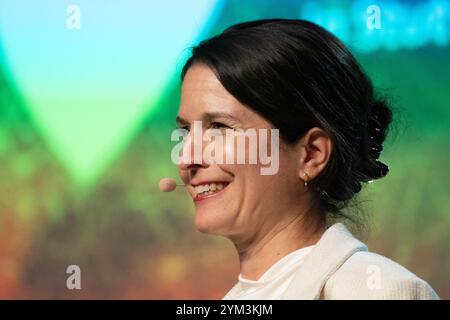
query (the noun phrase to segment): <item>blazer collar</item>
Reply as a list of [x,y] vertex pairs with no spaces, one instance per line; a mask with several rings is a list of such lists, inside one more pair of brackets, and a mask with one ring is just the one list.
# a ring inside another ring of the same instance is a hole
[[329,277],[334,274],[347,259],[355,253],[359,251],[368,251],[367,246],[355,238],[342,223],[336,223],[328,228],[324,233],[316,245],[306,257],[296,273],[293,280],[283,295],[281,299],[318,299],[325,284]]

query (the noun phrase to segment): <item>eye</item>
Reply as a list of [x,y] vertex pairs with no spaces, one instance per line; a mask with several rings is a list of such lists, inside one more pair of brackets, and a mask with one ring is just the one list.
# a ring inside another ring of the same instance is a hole
[[181,126],[178,126],[174,129],[183,130],[189,131],[190,130],[189,126],[185,125]]
[[212,122],[211,124],[211,128],[216,129],[230,128],[232,128],[222,123],[218,122]]
[[188,136],[189,132],[190,129],[188,125],[178,125],[174,128],[174,132],[177,132],[177,134],[181,134],[181,135],[183,138],[183,140]]

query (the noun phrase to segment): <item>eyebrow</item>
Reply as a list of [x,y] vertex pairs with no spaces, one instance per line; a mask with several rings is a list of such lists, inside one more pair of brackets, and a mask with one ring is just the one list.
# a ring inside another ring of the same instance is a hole
[[176,117],[176,122],[178,126],[187,125],[188,123],[185,119],[179,116]]
[[[203,114],[203,118],[202,120],[206,121],[210,121],[214,119],[221,118],[225,118],[231,120],[231,121],[240,122],[237,118],[232,115],[228,113],[220,112],[208,112]],[[180,116],[176,116],[176,123],[179,125],[185,125],[189,124],[189,122]]]

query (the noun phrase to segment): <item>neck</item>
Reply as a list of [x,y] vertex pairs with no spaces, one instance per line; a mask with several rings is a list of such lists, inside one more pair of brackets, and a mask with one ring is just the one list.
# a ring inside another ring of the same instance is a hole
[[325,230],[325,223],[318,212],[308,212],[308,215],[296,215],[279,222],[268,230],[261,232],[250,240],[243,242],[235,242],[240,261],[241,275],[245,278],[251,280],[257,280],[276,262],[288,254],[294,251],[314,244],[318,241]]

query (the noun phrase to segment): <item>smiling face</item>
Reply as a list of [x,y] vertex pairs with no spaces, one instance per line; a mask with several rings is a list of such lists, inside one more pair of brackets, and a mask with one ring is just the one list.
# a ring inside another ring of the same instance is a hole
[[[195,222],[197,229],[203,232],[246,241],[256,236],[260,232],[271,229],[299,209],[305,197],[305,190],[299,177],[298,150],[279,141],[279,169],[275,175],[261,175],[261,168],[268,165],[246,163],[242,164],[209,164],[204,161],[195,161],[193,154],[191,163],[179,163],[179,173],[194,201],[196,210]],[[189,130],[188,138],[193,135],[194,121],[201,121],[203,130],[212,129],[219,129],[224,132],[230,128],[235,130],[260,129],[272,129],[273,125],[258,114],[235,99],[222,85],[210,68],[202,64],[193,64],[186,74],[182,85],[181,100],[177,120],[179,127]],[[186,144],[192,144],[193,139],[186,139]],[[224,153],[232,152],[231,148],[226,147]],[[188,151],[184,151],[181,157],[185,157]],[[191,146],[183,150],[193,150]],[[250,144],[246,143],[244,148],[248,148]],[[208,143],[203,143],[204,148]]]

